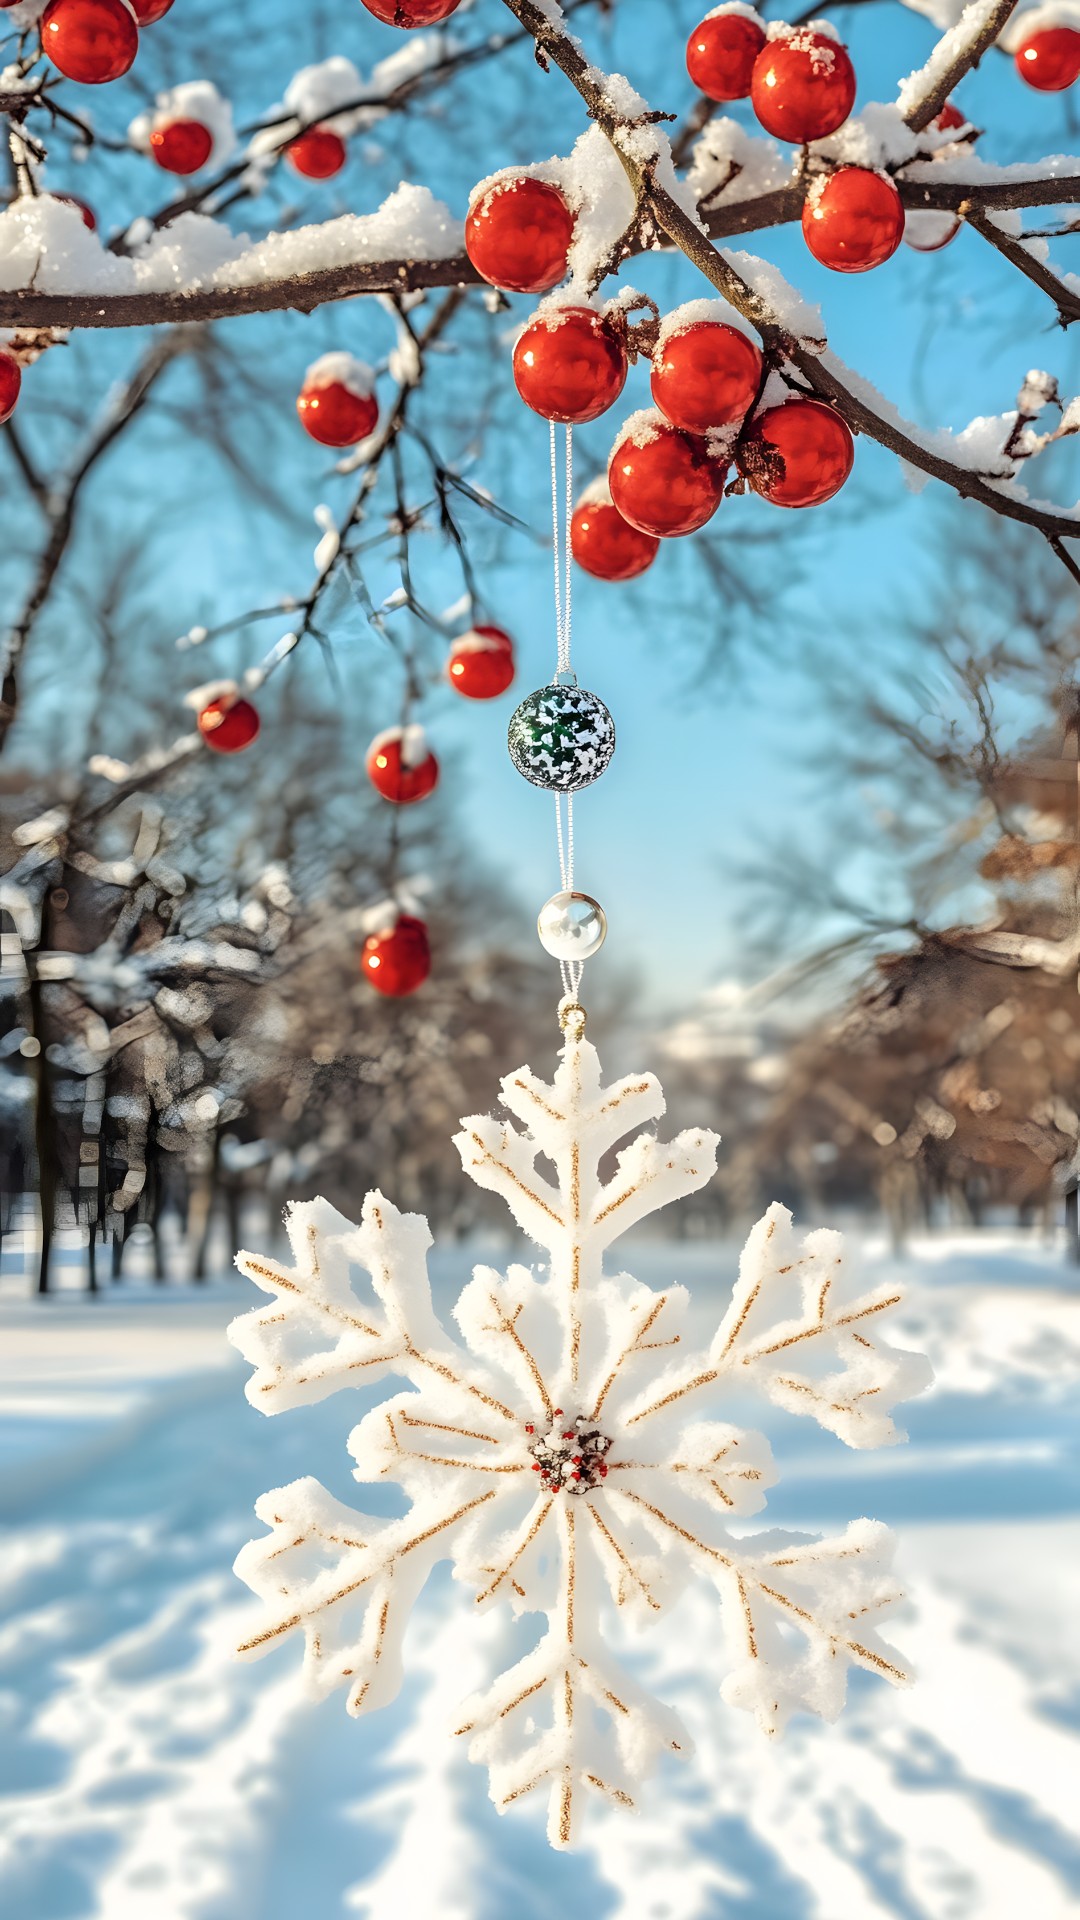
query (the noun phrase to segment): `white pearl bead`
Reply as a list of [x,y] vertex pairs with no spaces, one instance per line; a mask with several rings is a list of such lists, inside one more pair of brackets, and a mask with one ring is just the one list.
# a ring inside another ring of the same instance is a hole
[[584,961],[597,953],[605,940],[607,929],[606,916],[598,901],[580,892],[560,891],[550,898],[539,913],[537,924],[539,939],[546,952],[561,961]]

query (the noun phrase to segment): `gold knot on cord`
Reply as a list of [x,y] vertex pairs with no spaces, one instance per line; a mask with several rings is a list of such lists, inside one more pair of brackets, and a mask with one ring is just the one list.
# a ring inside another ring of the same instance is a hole
[[560,1028],[574,1042],[580,1041],[584,1035],[587,1017],[584,1007],[571,995],[566,995],[560,1000],[558,1008],[558,1017]]

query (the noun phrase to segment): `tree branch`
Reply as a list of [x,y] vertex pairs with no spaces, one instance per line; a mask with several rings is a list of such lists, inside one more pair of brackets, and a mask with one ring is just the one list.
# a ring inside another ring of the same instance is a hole
[[1065,327],[1080,319],[1080,292],[1070,288],[1047,264],[1034,256],[1026,243],[1026,237],[1008,233],[989,215],[974,209],[962,209],[963,216],[967,223],[1004,257],[1018,271],[1049,297],[1057,308],[1060,324]]
[[0,687],[0,752],[16,716],[18,697],[18,670],[27,643],[58,572],[74,531],[81,491],[92,470],[135,415],[141,410],[155,382],[183,348],[177,334],[170,334],[153,342],[119,396],[112,402],[62,490],[48,504],[50,530],[24,604],[7,634],[3,678]]
[[[936,118],[954,88],[997,39],[1015,8],[1016,0],[976,0],[976,4],[969,5],[961,19],[938,43],[925,67],[910,77],[901,90],[899,102],[906,124],[915,132],[922,131]],[[976,17],[965,26],[966,13],[973,13]],[[939,61],[943,52],[947,56],[943,65]]]
[[767,348],[798,371],[809,390],[834,404],[855,431],[864,433],[917,469],[945,483],[962,497],[974,499],[996,513],[1039,529],[1058,552],[1063,538],[1080,538],[1080,518],[1030,503],[995,486],[988,477],[959,465],[921,444],[906,424],[879,413],[865,392],[855,390],[844,364],[831,354],[821,354],[793,338],[782,317],[749,285],[657,179],[661,135],[651,131],[646,143],[641,115],[632,120],[611,105],[606,74],[586,61],[577,44],[530,0],[504,0],[504,4],[533,32],[540,50],[573,84],[618,155],[641,204],[659,228],[691,260],[722,296],[756,328]]

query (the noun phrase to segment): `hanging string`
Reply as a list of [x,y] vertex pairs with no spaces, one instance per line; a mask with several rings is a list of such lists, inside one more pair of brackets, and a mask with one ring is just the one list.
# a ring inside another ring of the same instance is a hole
[[[557,663],[556,675],[574,675],[571,660],[572,581],[571,523],[573,492],[573,443],[571,426],[565,425],[564,491],[562,521],[560,526],[559,473],[556,427],[553,420],[550,424],[550,444]],[[573,891],[574,882],[574,795],[557,793],[555,797],[556,834],[561,884],[563,892]],[[581,981],[584,962],[559,961],[565,994],[576,997]]]

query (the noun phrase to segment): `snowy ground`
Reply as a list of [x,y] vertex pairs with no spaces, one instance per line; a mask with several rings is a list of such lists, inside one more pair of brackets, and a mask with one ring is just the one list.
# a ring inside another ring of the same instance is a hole
[[[595,1818],[582,1853],[549,1854],[539,1806],[499,1819],[487,1801],[484,1776],[445,1735],[458,1700],[481,1681],[486,1649],[503,1631],[498,1614],[474,1621],[447,1579],[430,1588],[412,1633],[407,1688],[398,1706],[361,1723],[301,1699],[293,1645],[254,1666],[234,1664],[229,1648],[248,1597],[229,1571],[259,1491],[312,1470],[341,1498],[357,1499],[343,1445],[361,1398],[264,1421],[242,1398],[244,1368],[222,1337],[226,1319],[253,1302],[239,1278],[203,1291],[126,1286],[90,1301],[70,1292],[39,1304],[8,1281],[0,1303],[0,1909],[6,1920],[330,1920],[350,1914],[378,1920],[958,1920],[1059,1920],[1080,1915],[1080,1646],[1080,1517],[1076,1401],[1080,1362],[1080,1285],[1036,1241],[995,1233],[925,1242],[903,1268],[910,1290],[904,1343],[928,1348],[940,1377],[933,1393],[910,1410],[911,1445],[883,1455],[858,1454],[778,1413],[761,1418],[784,1472],[767,1508],[770,1521],[812,1529],[867,1512],[897,1526],[911,1604],[892,1634],[921,1677],[901,1695],[861,1674],[846,1716],[830,1729],[799,1719],[779,1746],[716,1699],[722,1652],[712,1600],[691,1596],[645,1653],[649,1681],[684,1714],[698,1753],[656,1780],[644,1815]],[[652,1283],[674,1269],[714,1303],[734,1272],[734,1250],[647,1245],[625,1261]],[[435,1268],[452,1292],[463,1261],[447,1254]],[[883,1276],[897,1265],[870,1244],[866,1263]]]

